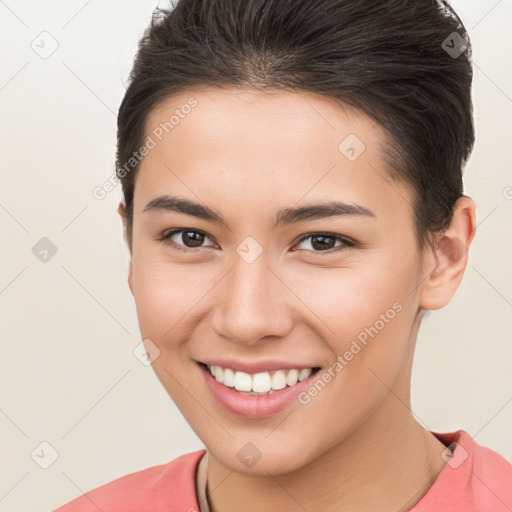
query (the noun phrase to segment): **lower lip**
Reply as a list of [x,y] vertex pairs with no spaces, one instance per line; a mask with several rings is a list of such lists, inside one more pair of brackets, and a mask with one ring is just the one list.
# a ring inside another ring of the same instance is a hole
[[199,364],[206,385],[216,400],[229,412],[242,417],[253,419],[264,418],[275,414],[285,409],[295,401],[298,401],[297,397],[301,392],[311,385],[312,381],[316,376],[318,372],[313,373],[306,379],[292,386],[288,386],[280,390],[275,390],[272,394],[264,395],[250,395],[239,392],[218,382],[203,364]]

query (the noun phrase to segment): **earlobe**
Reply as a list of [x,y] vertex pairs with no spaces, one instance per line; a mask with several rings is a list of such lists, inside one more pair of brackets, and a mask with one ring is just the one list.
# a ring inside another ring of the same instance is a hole
[[450,224],[444,232],[440,234],[431,250],[431,266],[425,279],[420,296],[420,307],[427,310],[433,310],[440,309],[448,304],[454,295],[462,279],[467,263],[469,247],[474,237],[476,229],[475,212],[475,204],[468,196],[463,196],[456,203]]

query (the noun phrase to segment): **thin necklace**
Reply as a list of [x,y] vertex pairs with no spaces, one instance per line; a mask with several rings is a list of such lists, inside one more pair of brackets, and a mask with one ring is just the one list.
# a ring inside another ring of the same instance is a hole
[[[196,479],[196,485],[197,495],[199,507],[199,512],[211,512],[211,504],[209,498],[207,478],[208,458],[208,452],[206,451],[204,455],[201,459],[198,466],[197,470]],[[448,447],[453,455],[454,450],[450,447]],[[431,481],[430,486],[434,484]],[[408,507],[407,510],[411,510]]]

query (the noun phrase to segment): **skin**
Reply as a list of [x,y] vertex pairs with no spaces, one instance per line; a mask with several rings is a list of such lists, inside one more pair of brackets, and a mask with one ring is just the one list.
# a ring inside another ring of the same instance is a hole
[[[152,365],[160,381],[208,450],[208,486],[211,512],[306,510],[343,511],[408,510],[427,492],[447,462],[440,456],[446,447],[415,419],[410,408],[410,376],[417,333],[423,311],[438,309],[448,304],[459,285],[467,263],[467,251],[475,232],[475,204],[465,196],[457,202],[450,226],[436,244],[420,253],[413,223],[413,193],[405,183],[390,180],[381,148],[387,134],[363,113],[314,94],[293,92],[203,88],[165,99],[148,117],[148,134],[193,95],[199,104],[145,156],[136,178],[131,255],[128,283],[135,300],[142,337],[151,340],[161,352]],[[278,359],[328,369],[358,336],[396,303],[403,308],[306,406],[296,402],[284,411],[264,419],[243,419],[224,410],[208,392],[195,361],[224,356],[244,360]],[[278,210],[332,200],[364,206],[376,216],[347,215],[305,220],[272,228]],[[228,226],[181,213],[166,211],[142,211],[148,202],[166,193],[203,204],[221,214]],[[337,148],[348,134],[356,134],[366,148],[352,163]],[[254,262],[248,264],[235,250],[248,235],[254,238],[264,251]],[[180,251],[159,238],[173,229],[196,229],[206,234],[195,247],[186,233],[174,235],[172,241],[189,252]],[[263,455],[250,469],[236,455],[250,441]],[[320,232],[346,237],[356,244],[349,247],[337,239],[328,239],[324,250],[307,235]],[[121,201],[118,211],[125,224],[125,206]]]

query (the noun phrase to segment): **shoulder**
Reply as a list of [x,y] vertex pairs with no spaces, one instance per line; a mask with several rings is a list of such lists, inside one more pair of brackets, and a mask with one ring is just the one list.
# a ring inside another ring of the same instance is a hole
[[168,463],[147,468],[121,477],[85,493],[57,509],[54,512],[108,512],[153,512],[179,510],[183,512],[192,511],[197,505],[195,487],[195,470],[206,450],[202,449],[195,452],[188,453],[180,456]]
[[[431,432],[448,447],[441,455],[447,463],[430,489],[426,494],[413,508],[410,512],[428,512],[441,509],[445,512],[457,512],[463,510],[469,512],[510,512],[512,508],[512,464],[501,455],[489,448],[478,444],[464,429],[453,432],[445,433]],[[454,454],[449,453],[448,448],[452,450]]]
[[512,464],[501,455],[489,448],[478,444],[467,434],[466,434],[473,444],[472,478],[474,491],[476,497],[476,501],[482,506],[487,506],[490,499],[489,504],[495,498],[500,501],[506,506],[506,510],[512,510]]

